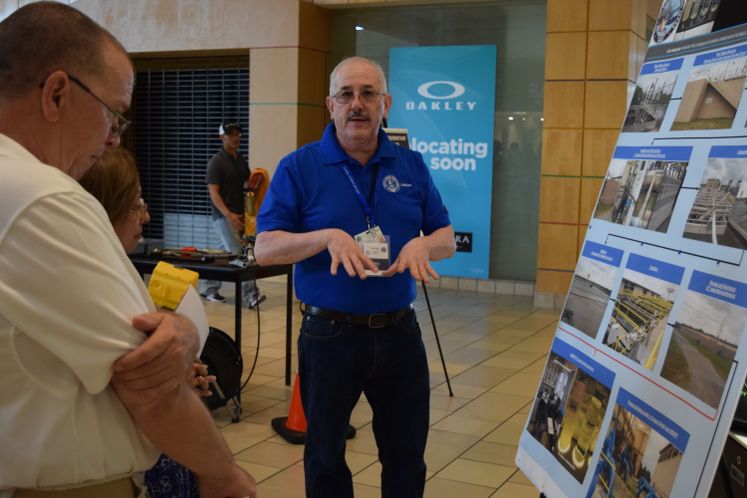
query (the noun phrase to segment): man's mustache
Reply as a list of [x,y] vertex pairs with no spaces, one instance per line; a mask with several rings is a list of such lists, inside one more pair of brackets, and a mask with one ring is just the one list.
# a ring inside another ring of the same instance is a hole
[[363,111],[352,111],[347,114],[346,119],[349,120],[355,118],[359,118],[370,119],[370,117],[367,112]]

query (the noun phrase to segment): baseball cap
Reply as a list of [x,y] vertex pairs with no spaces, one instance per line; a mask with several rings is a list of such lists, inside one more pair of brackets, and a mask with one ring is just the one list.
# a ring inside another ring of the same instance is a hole
[[223,135],[235,130],[241,133],[242,131],[241,125],[234,121],[224,121],[219,128],[219,135]]

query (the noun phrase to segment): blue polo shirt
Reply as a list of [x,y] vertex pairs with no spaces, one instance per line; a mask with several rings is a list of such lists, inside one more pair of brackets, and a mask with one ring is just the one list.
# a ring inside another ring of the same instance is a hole
[[[321,140],[304,146],[281,160],[274,175],[258,216],[257,225],[258,232],[280,230],[295,233],[302,233],[329,228],[338,228],[353,236],[367,229],[366,215],[342,166],[347,165],[361,192],[367,199],[372,182],[376,181],[371,204],[375,222],[390,239],[392,263],[406,243],[419,235],[421,230],[427,235],[450,224],[448,213],[420,154],[392,143],[383,131],[379,130],[377,150],[365,167],[347,155],[337,141],[334,125],[330,124],[325,130]],[[306,304],[356,314],[393,311],[409,306],[416,297],[415,281],[407,271],[390,277],[370,277],[365,280],[349,277],[341,264],[335,277],[330,274],[331,255],[326,250],[296,264],[294,275],[297,297]],[[377,181],[372,177],[377,163],[378,167]]]

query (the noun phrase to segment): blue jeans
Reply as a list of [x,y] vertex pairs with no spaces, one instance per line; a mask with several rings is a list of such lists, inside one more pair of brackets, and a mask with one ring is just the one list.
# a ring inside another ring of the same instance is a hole
[[149,498],[200,498],[196,477],[185,467],[165,455],[162,454],[156,464],[150,469],[146,471],[144,477],[148,489]]
[[[224,250],[234,254],[241,254],[241,241],[238,233],[223,216],[219,218],[212,220],[212,226],[214,231],[220,238]],[[248,305],[254,295],[259,292],[256,285],[256,281],[253,280],[242,283],[242,295],[244,304]],[[204,295],[212,293],[216,293],[221,289],[222,282],[210,280],[201,280],[199,283],[199,292]]]
[[298,344],[301,399],[308,423],[304,459],[307,498],[353,498],[352,475],[344,459],[346,434],[352,410],[363,391],[373,411],[373,429],[382,466],[381,485],[383,498],[414,498],[423,496],[426,468],[424,457],[429,421],[429,370],[419,325],[414,310],[392,326],[373,329],[309,315],[304,316]]

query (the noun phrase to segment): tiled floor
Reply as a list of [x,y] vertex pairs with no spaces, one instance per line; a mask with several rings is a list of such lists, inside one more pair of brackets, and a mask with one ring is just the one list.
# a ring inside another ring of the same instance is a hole
[[[454,394],[449,396],[433,330],[422,290],[416,304],[430,363],[432,392],[431,401],[431,422],[425,459],[428,469],[425,496],[429,498],[466,497],[537,498],[539,494],[513,462],[519,435],[523,428],[555,329],[559,310],[533,310],[530,297],[494,295],[429,288],[429,295]],[[239,423],[233,424],[225,407],[212,414],[238,460],[257,480],[260,496],[278,498],[303,498],[303,447],[289,444],[273,432],[270,423],[273,418],[287,416],[291,389],[284,384],[285,298],[285,277],[260,281],[260,288],[269,297],[261,307],[260,353],[255,370],[242,398],[243,412]],[[371,411],[363,395],[350,421],[358,430],[356,437],[348,442],[346,458],[352,473],[357,498],[379,497],[379,466],[371,425]],[[247,375],[255,357],[258,319],[255,311],[244,310],[243,333],[244,370]],[[226,284],[223,291],[228,298],[226,303],[206,303],[211,325],[233,333],[233,296]],[[301,312],[294,310],[294,372],[296,367],[295,346]]]

